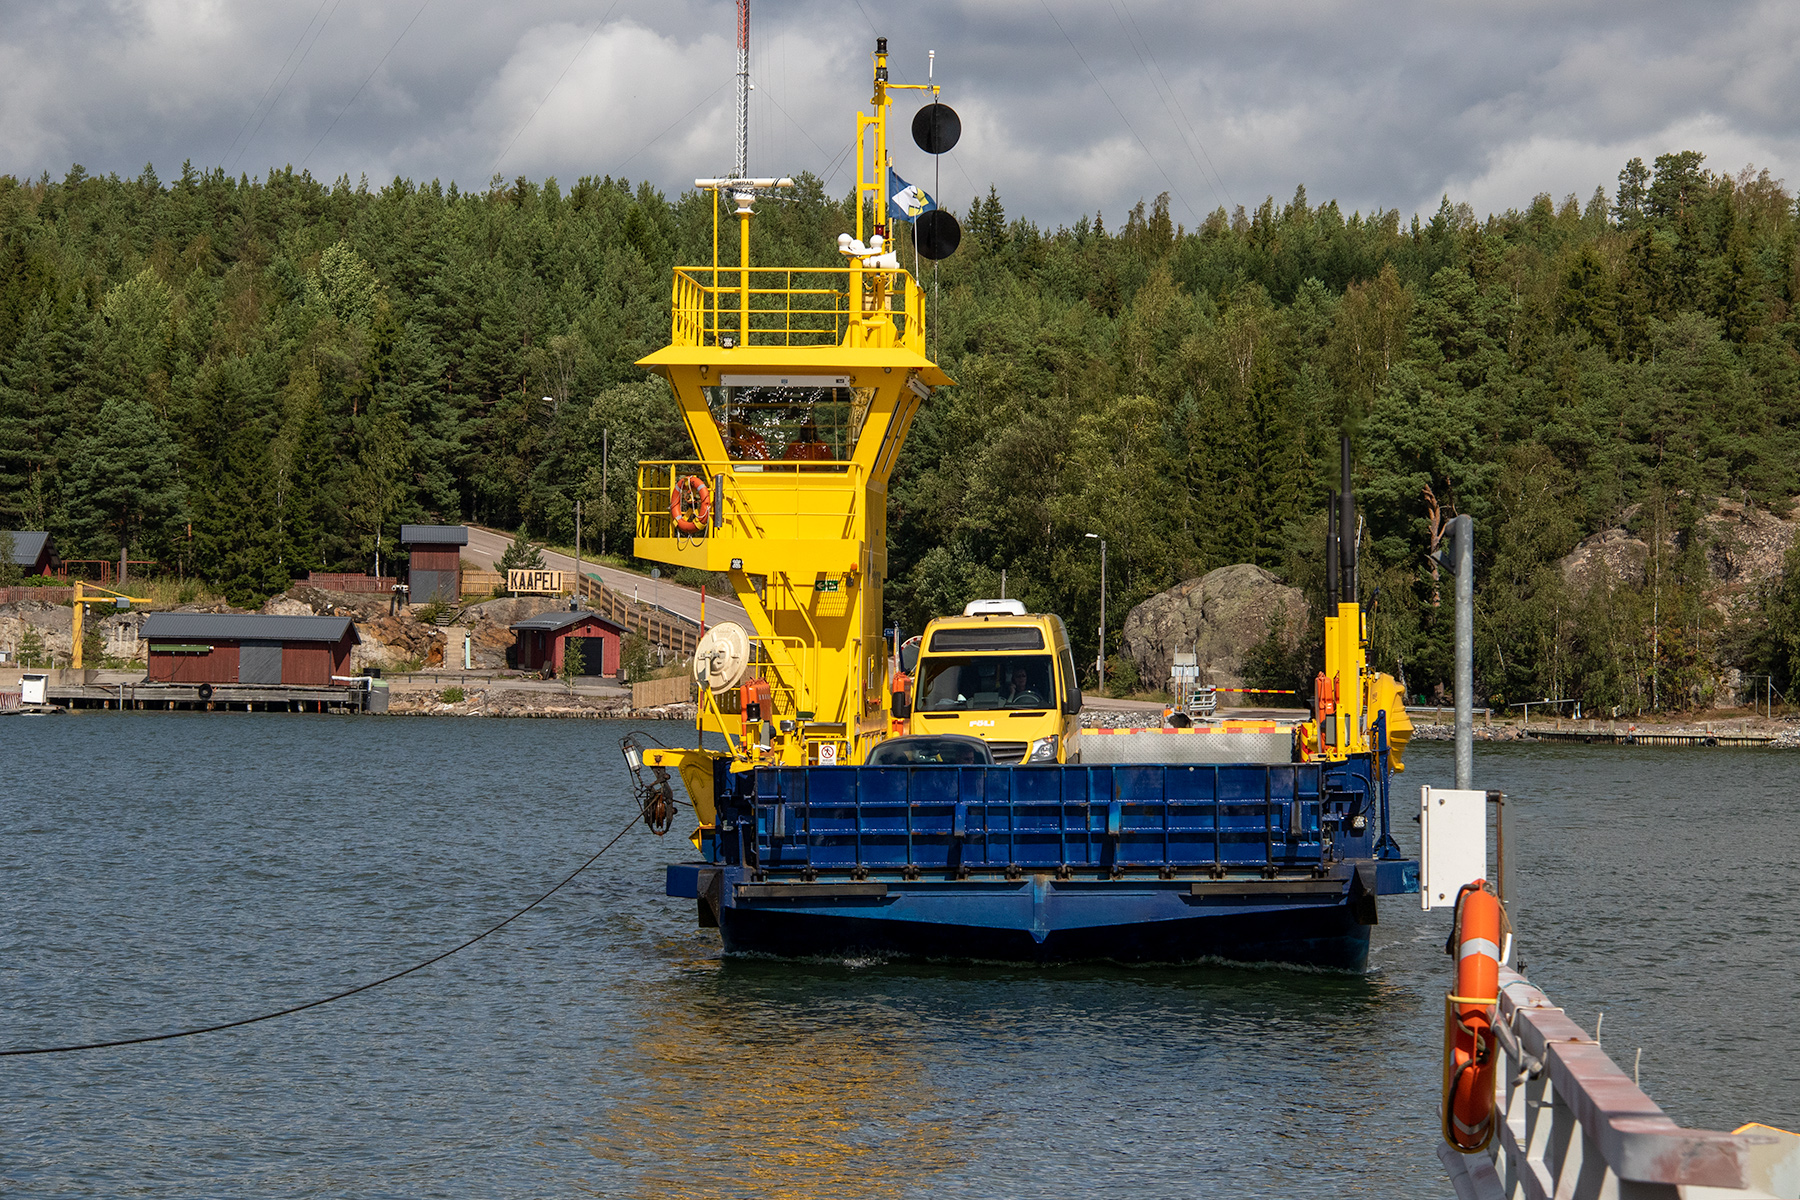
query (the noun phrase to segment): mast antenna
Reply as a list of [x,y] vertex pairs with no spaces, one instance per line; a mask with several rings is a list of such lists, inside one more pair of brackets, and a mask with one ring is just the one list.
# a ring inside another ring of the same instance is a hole
[[737,0],[738,28],[738,81],[735,178],[741,180],[748,177],[748,138],[750,77],[749,72],[749,44],[750,10],[749,0]]

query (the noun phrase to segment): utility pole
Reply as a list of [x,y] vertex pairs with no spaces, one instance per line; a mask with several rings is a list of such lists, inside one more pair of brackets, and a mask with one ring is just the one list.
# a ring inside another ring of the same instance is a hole
[[610,522],[610,499],[608,466],[609,468],[609,430],[603,429],[602,508],[602,553],[604,558],[607,551],[607,528]]
[[581,565],[582,543],[582,501],[578,498],[575,502],[575,529],[576,533],[575,558],[575,582],[574,595],[577,608],[582,594],[582,570]]

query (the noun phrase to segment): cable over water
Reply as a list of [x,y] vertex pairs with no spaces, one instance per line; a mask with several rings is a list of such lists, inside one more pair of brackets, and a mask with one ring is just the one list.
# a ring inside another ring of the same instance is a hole
[[417,964],[375,980],[320,999],[255,1016],[224,1023],[160,1034],[80,1044],[0,1050],[0,1057],[30,1056],[119,1047],[172,1040],[227,1030],[270,1020],[326,1005],[395,981],[437,963],[486,938],[540,905],[586,870],[631,830],[642,817],[641,813],[634,816],[623,828],[581,865],[536,899],[482,932],[453,947]]

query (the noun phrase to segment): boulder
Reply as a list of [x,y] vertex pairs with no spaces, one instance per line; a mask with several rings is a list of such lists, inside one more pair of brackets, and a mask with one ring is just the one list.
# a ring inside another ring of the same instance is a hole
[[1299,638],[1310,616],[1302,591],[1285,585],[1271,572],[1248,563],[1217,569],[1147,599],[1130,610],[1123,629],[1124,652],[1136,664],[1145,687],[1159,687],[1167,683],[1175,653],[1196,651],[1203,681],[1222,687],[1243,686],[1243,663],[1250,649],[1267,638],[1273,622],[1279,615],[1290,638]]

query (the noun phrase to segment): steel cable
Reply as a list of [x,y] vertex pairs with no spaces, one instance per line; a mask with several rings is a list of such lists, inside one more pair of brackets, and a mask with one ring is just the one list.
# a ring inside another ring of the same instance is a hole
[[642,819],[640,812],[585,862],[536,899],[484,931],[445,951],[405,969],[327,997],[264,1014],[225,1023],[161,1034],[89,1043],[46,1047],[0,1050],[0,1057],[28,1056],[120,1047],[189,1037],[237,1028],[316,1008],[372,989],[402,978],[435,964],[486,938],[540,905],[590,867]]

